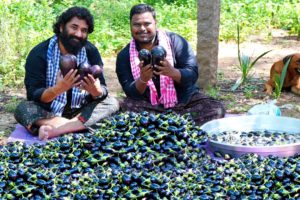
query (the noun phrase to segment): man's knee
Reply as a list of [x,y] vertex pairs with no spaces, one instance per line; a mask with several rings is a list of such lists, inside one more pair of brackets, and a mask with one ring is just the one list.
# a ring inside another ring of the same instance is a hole
[[26,127],[30,126],[40,119],[44,119],[54,117],[54,114],[50,112],[49,112],[34,102],[32,101],[23,101],[19,103],[19,104],[16,108],[15,113],[14,111],[14,116],[17,122]]
[[34,109],[35,107],[34,103],[31,101],[23,101],[19,103],[16,108],[14,114],[14,116],[17,122],[23,125],[24,123],[24,117],[29,116],[31,112],[30,113],[30,109]]
[[105,101],[104,103],[105,107],[106,105],[108,109],[111,114],[117,112],[120,108],[120,106],[118,100],[116,98],[108,96],[104,101]]
[[97,103],[97,104],[92,111],[88,107],[83,111],[82,112],[80,118],[84,123],[85,127],[89,127],[95,124],[101,120],[112,115],[118,111],[119,109],[119,102],[113,97],[107,97],[106,99],[102,101]]

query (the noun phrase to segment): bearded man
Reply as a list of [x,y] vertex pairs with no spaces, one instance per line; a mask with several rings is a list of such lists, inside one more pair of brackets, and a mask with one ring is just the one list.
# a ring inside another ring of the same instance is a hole
[[76,56],[76,64],[87,63],[91,66],[94,65],[104,66],[99,51],[93,44],[88,41],[88,35],[94,31],[94,20],[92,15],[86,8],[80,7],[71,7],[59,16],[53,26],[54,36],[34,47],[30,52],[27,58],[25,66],[25,83],[27,95],[27,101],[21,102],[18,106],[15,112],[15,117],[18,122],[34,135],[38,135],[41,140],[45,140],[49,138],[56,137],[63,134],[85,130],[92,130],[95,123],[117,111],[119,107],[117,100],[112,97],[108,96],[108,92],[103,74],[101,73],[99,78],[94,78],[90,73],[81,80],[76,68],[71,70],[63,76],[60,70],[59,63],[61,55],[71,54]]

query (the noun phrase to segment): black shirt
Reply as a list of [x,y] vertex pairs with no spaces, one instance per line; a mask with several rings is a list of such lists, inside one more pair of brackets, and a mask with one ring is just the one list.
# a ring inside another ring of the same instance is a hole
[[[173,54],[174,67],[180,70],[181,75],[181,79],[180,83],[173,82],[175,87],[177,95],[178,103],[187,103],[191,96],[195,93],[199,91],[198,87],[196,86],[196,82],[198,78],[198,67],[196,58],[192,49],[188,42],[184,38],[177,34],[171,32],[167,32],[167,35],[170,39],[171,46]],[[129,50],[130,43],[117,55],[116,68],[116,72],[120,83],[126,95],[127,96],[134,99],[141,99],[149,101],[150,91],[148,86],[144,93],[145,94],[140,94],[135,85],[135,82],[131,70]]]

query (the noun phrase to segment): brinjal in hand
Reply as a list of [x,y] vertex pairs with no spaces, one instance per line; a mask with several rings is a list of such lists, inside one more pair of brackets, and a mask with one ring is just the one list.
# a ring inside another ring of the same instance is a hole
[[72,69],[76,69],[77,65],[77,63],[76,56],[75,56],[71,54],[68,54],[60,56],[59,65],[62,75],[64,76]]
[[[152,59],[152,63],[154,67],[156,66],[154,65],[158,65],[161,66],[160,62],[164,60],[166,56],[166,49],[165,51],[164,47],[160,46],[155,46],[151,51]],[[155,68],[153,69],[157,70]]]
[[81,63],[78,67],[78,73],[80,76],[79,80],[77,81],[80,81],[84,79],[84,77],[88,75],[89,74],[91,74],[91,65],[86,62]]
[[144,61],[143,66],[145,66],[151,63],[151,55],[150,51],[149,51],[146,49],[141,49],[139,52],[138,58],[139,56],[140,61]]
[[93,75],[94,78],[99,78],[102,72],[103,72],[103,68],[102,67],[98,65],[94,65],[92,66],[86,62],[81,63],[78,67],[78,73],[80,76],[79,82],[80,80],[84,80],[82,79],[89,74]]
[[98,65],[94,65],[90,68],[92,69],[90,70],[94,78],[99,78],[101,74],[103,71],[103,67]]

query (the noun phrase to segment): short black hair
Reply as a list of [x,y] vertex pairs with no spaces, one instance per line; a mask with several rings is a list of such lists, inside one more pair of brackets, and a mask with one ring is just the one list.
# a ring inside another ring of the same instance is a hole
[[85,20],[88,26],[88,33],[92,33],[94,30],[94,19],[89,10],[83,7],[79,7],[75,6],[76,7],[72,7],[63,12],[60,16],[58,16],[56,21],[53,26],[53,31],[57,36],[60,32],[60,27],[61,25],[65,25],[67,23],[74,17],[76,17],[80,19]]
[[156,13],[153,7],[147,4],[138,4],[134,6],[133,6],[130,11],[130,22],[132,19],[133,15],[137,14],[141,14],[146,12],[150,12],[155,20],[156,18]]

